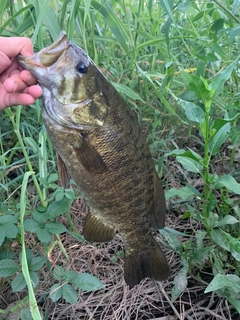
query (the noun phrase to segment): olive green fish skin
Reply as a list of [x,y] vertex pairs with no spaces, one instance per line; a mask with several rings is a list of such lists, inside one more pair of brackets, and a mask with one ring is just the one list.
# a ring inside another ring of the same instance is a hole
[[[166,279],[169,274],[169,267],[159,245],[152,235],[151,228],[163,228],[165,223],[165,198],[161,183],[157,175],[146,140],[137,122],[136,117],[119,94],[82,50],[66,38],[63,32],[56,42],[56,48],[45,49],[35,54],[34,59],[19,58],[20,63],[34,74],[43,88],[43,98],[44,102],[43,115],[44,122],[54,147],[72,177],[82,191],[91,211],[87,217],[84,228],[84,235],[87,240],[94,241],[110,241],[114,236],[115,228],[120,234],[125,244],[125,280],[130,285],[134,285],[140,282],[143,278],[148,277],[158,280]],[[45,54],[53,50],[53,64],[49,62]],[[55,51],[59,46],[62,51],[58,58],[54,57]],[[39,60],[44,62],[43,66]]]

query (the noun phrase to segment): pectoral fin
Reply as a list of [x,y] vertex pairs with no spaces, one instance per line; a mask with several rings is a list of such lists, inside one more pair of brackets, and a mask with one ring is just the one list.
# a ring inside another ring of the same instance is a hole
[[80,161],[86,170],[91,173],[101,174],[102,173],[106,170],[106,166],[101,156],[89,142],[84,138],[82,138],[80,144],[78,145],[74,144],[72,145],[76,153],[77,157]]
[[88,213],[84,226],[83,234],[85,239],[88,241],[95,242],[104,242],[109,241],[113,239],[115,235],[115,229],[111,226],[109,225],[103,220],[97,216],[91,213]]
[[57,153],[57,165],[60,181],[63,188],[67,188],[68,184],[69,184],[70,176],[65,164],[61,157]]

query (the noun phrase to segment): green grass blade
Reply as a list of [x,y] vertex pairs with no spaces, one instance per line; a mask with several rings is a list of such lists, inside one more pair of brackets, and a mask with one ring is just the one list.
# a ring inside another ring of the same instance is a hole
[[56,17],[53,13],[53,11],[49,6],[49,0],[39,1],[31,0],[31,1],[35,8],[36,14],[37,19],[36,24],[32,38],[32,43],[35,43],[39,33],[41,33],[41,25],[44,21],[44,23],[49,31],[50,34],[54,41],[57,38],[61,30],[59,23]]
[[26,208],[26,193],[27,185],[29,177],[34,173],[32,172],[25,172],[24,176],[21,189],[20,206],[20,224],[21,234],[22,256],[22,272],[26,281],[28,289],[29,295],[29,303],[30,309],[33,319],[34,320],[42,320],[42,318],[39,311],[31,281],[30,275],[28,267],[26,252],[25,241],[24,235],[25,235],[23,220],[24,221],[25,210]]
[[104,19],[107,23],[113,34],[121,47],[126,54],[129,50],[129,47],[131,43],[131,40],[129,35],[122,21],[118,18],[116,14],[113,10],[111,4],[110,6],[110,1],[106,1],[104,5],[104,6],[95,1],[90,2],[94,8],[101,13]]

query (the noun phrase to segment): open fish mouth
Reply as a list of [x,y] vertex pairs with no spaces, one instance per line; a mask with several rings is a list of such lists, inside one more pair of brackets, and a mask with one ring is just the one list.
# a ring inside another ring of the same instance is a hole
[[33,68],[38,67],[42,68],[51,66],[55,63],[68,47],[69,45],[69,40],[65,31],[61,31],[61,32],[56,40],[49,46],[45,48],[31,56],[27,57],[20,55],[17,56],[18,61],[22,67],[30,71],[32,71]]

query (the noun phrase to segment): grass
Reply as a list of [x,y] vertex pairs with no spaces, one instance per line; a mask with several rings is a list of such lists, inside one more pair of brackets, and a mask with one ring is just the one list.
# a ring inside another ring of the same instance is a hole
[[[129,102],[129,106],[134,110],[146,134],[155,163],[164,185],[169,206],[167,228],[161,231],[163,241],[179,263],[172,262],[172,275],[165,288],[160,290],[169,307],[166,312],[151,313],[156,316],[170,315],[181,319],[180,296],[191,290],[190,300],[198,307],[198,302],[191,288],[200,283],[203,296],[208,298],[211,292],[228,306],[229,312],[221,307],[221,318],[236,319],[240,309],[240,281],[239,196],[240,192],[238,163],[240,134],[239,125],[239,32],[238,1],[186,2],[141,0],[137,2],[126,1],[76,1],[3,1],[0,10],[0,35],[5,36],[27,36],[31,38],[36,52],[53,42],[63,28],[71,39],[83,48]],[[0,114],[0,225],[1,231],[0,274],[10,283],[12,292],[23,290],[22,286],[27,284],[30,308],[21,310],[21,319],[28,319],[30,310],[33,319],[48,318],[49,310],[33,307],[43,296],[73,304],[77,302],[77,290],[84,292],[101,288],[102,284],[95,278],[82,277],[74,282],[68,265],[56,266],[51,283],[43,290],[36,272],[45,274],[51,270],[51,255],[60,248],[67,262],[70,254],[67,241],[80,241],[84,247],[83,240],[70,216],[70,205],[74,199],[81,199],[81,195],[74,185],[66,191],[59,187],[54,151],[41,120],[41,100],[28,108],[17,107],[9,108]],[[220,315],[219,304],[213,299],[215,303],[202,307],[212,320],[215,314]],[[23,255],[22,261],[13,249],[15,241]],[[21,284],[17,285],[15,279],[22,270]],[[58,218],[67,212],[64,223]],[[115,282],[115,289],[122,290],[122,286]],[[2,304],[1,314],[5,314],[6,305]],[[141,285],[137,290],[146,295]],[[151,309],[151,294],[147,308]],[[150,315],[145,314],[145,319],[151,319]],[[64,210],[60,209],[59,204],[63,205]]]

